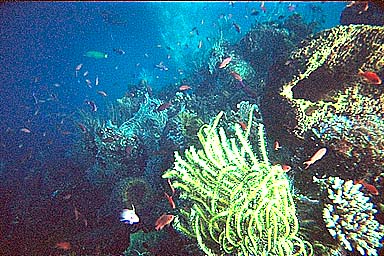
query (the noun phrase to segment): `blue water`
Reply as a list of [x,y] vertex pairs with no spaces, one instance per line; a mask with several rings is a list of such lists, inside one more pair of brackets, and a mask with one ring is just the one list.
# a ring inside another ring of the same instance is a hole
[[[315,32],[338,25],[341,11],[345,8],[346,2],[265,2],[266,12],[260,10],[260,2],[200,2],[171,3],[153,2],[56,2],[18,2],[0,4],[0,93],[1,97],[0,148],[0,175],[3,188],[10,195],[4,201],[8,207],[17,207],[11,202],[25,195],[19,191],[29,186],[30,182],[38,182],[37,188],[31,188],[30,193],[41,199],[50,200],[55,196],[55,187],[48,185],[50,178],[59,191],[61,182],[65,184],[68,170],[81,173],[72,149],[82,136],[73,118],[79,110],[91,112],[84,100],[94,101],[101,115],[106,114],[107,105],[115,102],[134,87],[145,74],[154,93],[162,94],[170,85],[181,84],[182,79],[194,73],[193,60],[206,56],[212,41],[220,37],[220,25],[225,18],[239,25],[242,29],[240,34],[230,24],[222,31],[224,38],[234,44],[243,37],[255,22],[277,21],[281,15],[286,17],[294,13],[301,14],[305,22],[319,22]],[[2,228],[10,240],[16,239],[17,231],[10,231],[9,225],[16,225],[26,209],[20,204],[17,209],[8,209]],[[90,50],[106,53],[109,57],[101,59],[88,58],[83,55]],[[62,178],[53,178],[52,169],[63,174]],[[156,67],[161,61],[167,68],[166,72]],[[40,243],[39,239],[27,242],[28,246]],[[75,69],[79,63],[83,65],[76,77]],[[109,95],[105,98],[98,94],[100,89]],[[113,49],[122,49],[126,54],[119,55]],[[85,79],[92,81],[92,89],[87,86]],[[167,92],[164,98],[171,99],[174,95]],[[21,128],[27,128],[31,133],[22,132]],[[201,39],[203,44],[202,48],[197,48]],[[99,85],[95,86],[96,76],[99,80]],[[295,6],[292,10],[288,9],[290,4]],[[43,172],[50,168],[49,175]],[[8,241],[10,248],[15,245]],[[252,15],[253,10],[259,14]],[[26,254],[27,249],[21,251]]]

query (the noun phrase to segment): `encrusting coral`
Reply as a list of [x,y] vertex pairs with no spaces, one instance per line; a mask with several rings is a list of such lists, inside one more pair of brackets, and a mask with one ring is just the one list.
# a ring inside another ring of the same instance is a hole
[[227,253],[234,255],[312,255],[312,246],[298,236],[299,226],[291,189],[290,181],[280,165],[271,165],[267,156],[263,125],[259,123],[257,128],[258,132],[259,150],[254,153],[248,140],[252,124],[253,106],[249,112],[248,125],[245,131],[236,123],[234,129],[235,135],[229,139],[222,127],[218,128],[223,112],[219,113],[211,125],[204,124],[197,134],[203,149],[197,150],[192,146],[184,152],[185,159],[176,151],[174,167],[163,174],[163,178],[170,179],[174,188],[181,191],[180,197],[187,206],[182,208],[174,223],[175,228],[188,236],[196,239],[201,249],[208,255],[223,255]]

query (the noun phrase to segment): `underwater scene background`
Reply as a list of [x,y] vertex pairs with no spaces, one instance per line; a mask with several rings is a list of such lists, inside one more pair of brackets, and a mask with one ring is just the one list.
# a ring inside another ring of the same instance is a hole
[[0,153],[0,255],[346,255],[383,255],[384,215],[384,160],[384,101],[382,80],[384,76],[384,10],[381,2],[250,2],[7,2],[0,5],[1,92]]

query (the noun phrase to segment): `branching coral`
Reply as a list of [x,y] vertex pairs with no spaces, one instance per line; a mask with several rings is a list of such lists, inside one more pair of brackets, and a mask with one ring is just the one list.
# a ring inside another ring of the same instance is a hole
[[369,202],[370,198],[366,196],[360,191],[361,185],[354,185],[352,180],[345,181],[337,177],[330,177],[325,180],[314,179],[318,182],[326,185],[328,193],[328,198],[331,202],[326,204],[323,210],[323,217],[330,234],[342,244],[344,248],[352,252],[354,247],[361,255],[378,256],[377,249],[382,246],[380,242],[384,235],[384,227],[378,221],[374,219],[374,214],[378,211],[373,207],[373,203]]
[[196,150],[194,146],[185,151],[185,160],[175,151],[175,167],[163,174],[163,178],[171,178],[174,188],[181,190],[181,197],[186,203],[191,205],[190,210],[180,210],[180,215],[175,223],[175,227],[187,235],[196,238],[201,249],[208,255],[221,255],[226,252],[235,255],[312,255],[312,246],[298,237],[298,223],[289,180],[280,165],[271,165],[267,156],[263,124],[258,125],[259,147],[258,153],[254,153],[247,139],[251,128],[253,112],[253,107],[249,113],[247,130],[243,131],[237,123],[234,128],[235,136],[228,139],[223,127],[217,128],[223,112],[219,112],[212,125],[203,125],[198,132],[198,137],[202,146],[202,150]]

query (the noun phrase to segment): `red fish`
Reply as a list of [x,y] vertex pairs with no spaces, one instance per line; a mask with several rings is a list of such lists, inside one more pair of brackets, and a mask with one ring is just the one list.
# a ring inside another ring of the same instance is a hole
[[172,222],[175,217],[174,215],[168,214],[164,214],[158,218],[155,223],[155,230],[157,230],[157,231],[162,229],[167,225],[168,225]]
[[308,169],[309,166],[319,160],[323,158],[322,157],[326,154],[327,150],[326,148],[322,148],[320,149],[308,160],[303,163],[308,166],[305,167],[305,169]]
[[365,182],[364,180],[357,180],[353,183],[356,184],[362,184],[365,189],[367,189],[368,192],[374,195],[379,195],[379,192],[375,186]]
[[244,131],[247,129],[247,126],[244,122],[240,121],[238,122],[241,127]]
[[68,242],[59,242],[55,244],[56,248],[64,250],[70,250],[71,248],[71,244]]
[[276,140],[274,143],[274,150],[276,151],[280,149],[281,147],[278,141]]
[[282,165],[282,170],[285,172],[289,172],[291,170],[291,166],[287,165]]
[[183,91],[191,89],[192,88],[188,85],[181,85],[179,88],[180,91]]
[[366,71],[364,72],[360,69],[359,68],[358,75],[362,76],[365,81],[371,84],[377,85],[381,85],[382,83],[382,81],[380,77],[374,72],[370,71]]
[[172,103],[170,102],[166,102],[164,103],[159,106],[158,107],[156,110],[157,112],[165,110],[172,106]]
[[224,68],[229,64],[232,59],[231,57],[229,57],[225,58],[220,64],[219,67],[220,69]]
[[231,71],[230,74],[237,80],[241,82],[243,81],[242,77],[237,73],[233,71]]

